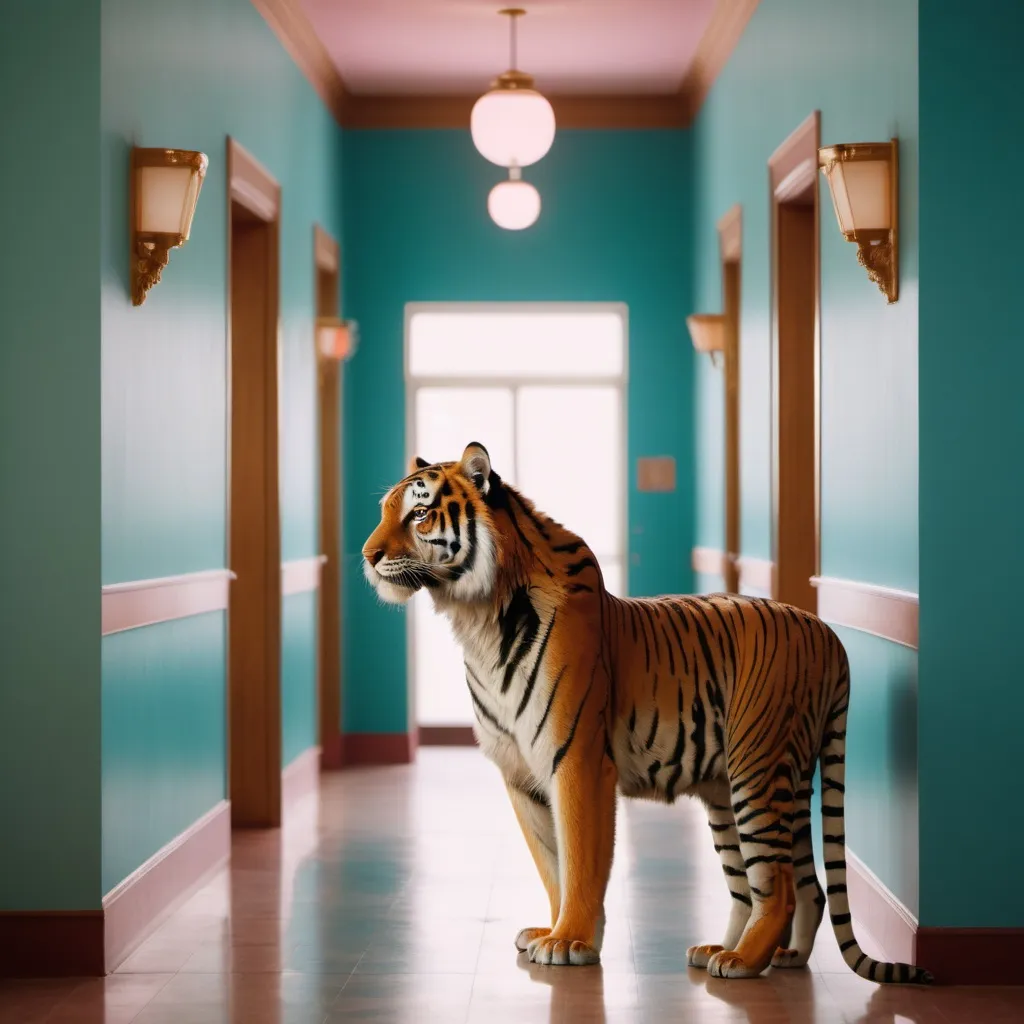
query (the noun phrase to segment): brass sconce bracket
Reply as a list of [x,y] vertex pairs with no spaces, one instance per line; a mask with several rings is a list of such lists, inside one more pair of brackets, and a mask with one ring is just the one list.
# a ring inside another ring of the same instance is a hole
[[840,230],[846,240],[857,244],[857,260],[885,297],[888,304],[896,303],[899,293],[899,177],[898,138],[885,143],[856,143],[831,146],[819,150],[819,166],[828,182]]
[[170,249],[179,245],[180,241],[173,240],[179,236],[172,236],[168,242],[160,242],[153,238],[145,239],[141,237],[136,238],[131,267],[131,292],[133,305],[138,306],[143,303],[149,290],[160,281],[162,270],[168,265]]
[[693,314],[687,317],[687,324],[694,349],[699,352],[708,354],[714,367],[718,368],[720,359],[725,347],[725,316],[721,314]]
[[206,155],[197,151],[135,147],[131,154],[129,197],[131,239],[130,246],[130,286],[132,305],[142,305],[150,289],[160,281],[162,272],[168,263],[170,250],[182,245],[188,240],[196,204],[208,164]]
[[886,297],[888,305],[894,303],[898,297],[898,277],[895,250],[896,244],[894,240],[874,242],[858,241],[857,262],[866,270],[868,278],[877,285],[879,289]]

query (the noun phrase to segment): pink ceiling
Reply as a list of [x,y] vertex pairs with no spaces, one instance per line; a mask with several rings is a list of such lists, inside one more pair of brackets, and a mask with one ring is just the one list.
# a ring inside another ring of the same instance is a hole
[[[483,0],[300,0],[302,7],[334,61],[349,91],[355,94],[471,94],[482,91],[508,65],[508,19],[497,15],[497,9],[514,4]],[[519,22],[519,67],[536,77],[538,89],[552,93],[661,94],[677,91],[710,18],[714,0],[535,0],[518,4],[529,12]]]

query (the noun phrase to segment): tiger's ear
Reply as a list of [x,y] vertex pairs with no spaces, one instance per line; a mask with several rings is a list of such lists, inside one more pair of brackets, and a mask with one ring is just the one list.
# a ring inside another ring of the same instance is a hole
[[416,472],[421,469],[428,467],[431,464],[419,456],[414,456],[410,463],[408,472],[411,474]]
[[461,459],[460,468],[463,474],[471,480],[482,496],[488,493],[491,468],[489,454],[484,446],[476,442],[471,442],[466,448]]

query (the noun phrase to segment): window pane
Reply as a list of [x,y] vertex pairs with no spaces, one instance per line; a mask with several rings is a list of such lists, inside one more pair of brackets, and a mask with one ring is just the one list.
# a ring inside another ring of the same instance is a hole
[[422,387],[416,390],[416,454],[432,462],[458,461],[468,443],[475,441],[486,446],[494,468],[504,479],[511,481],[514,473],[513,392],[505,388],[468,388]]
[[624,482],[621,477],[622,435],[620,392],[616,387],[526,386],[518,391],[517,436],[519,487],[539,508],[582,537],[598,557],[621,554]]
[[548,376],[585,377],[614,377],[622,374],[624,363],[623,319],[618,313],[606,311],[563,312],[417,312],[411,316],[409,331],[409,370],[415,376],[491,377],[496,376],[536,377]]

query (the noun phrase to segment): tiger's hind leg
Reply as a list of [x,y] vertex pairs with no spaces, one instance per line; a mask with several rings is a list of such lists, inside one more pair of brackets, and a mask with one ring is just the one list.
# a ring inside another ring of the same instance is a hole
[[823,916],[826,900],[816,874],[810,819],[811,815],[812,777],[807,777],[801,784],[795,806],[793,840],[793,862],[796,904],[792,925],[792,949],[781,942],[771,961],[772,966],[778,968],[798,968],[806,965],[812,952],[816,934]]
[[730,915],[722,945],[704,944],[690,947],[687,951],[687,965],[705,969],[711,957],[724,949],[734,949],[740,939],[751,913],[751,898],[746,871],[740,851],[739,836],[730,802],[728,785],[724,783],[706,798],[706,809],[715,849],[718,854],[732,900]]
[[709,960],[707,969],[710,976],[725,978],[750,978],[758,976],[769,964],[781,941],[785,940],[795,906],[792,854],[792,826],[794,814],[793,771],[789,764],[781,763],[766,784],[762,778],[733,788],[733,809],[752,902],[751,914],[736,947],[716,952]]

